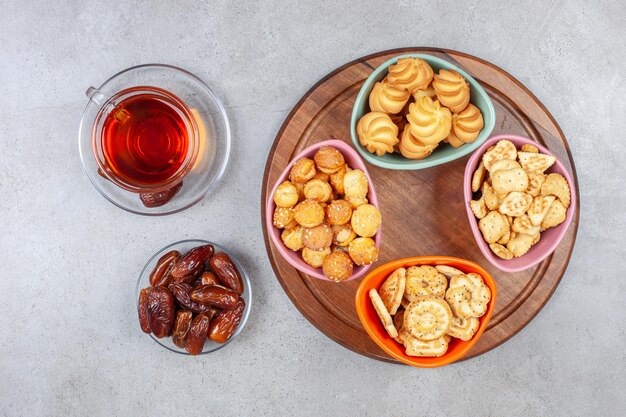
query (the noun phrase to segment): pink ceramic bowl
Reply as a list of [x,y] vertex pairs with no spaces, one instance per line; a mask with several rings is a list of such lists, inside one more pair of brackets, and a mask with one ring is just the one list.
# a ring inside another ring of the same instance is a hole
[[559,225],[542,232],[540,241],[536,244],[523,256],[509,260],[501,259],[494,254],[484,239],[478,225],[478,221],[471,210],[469,204],[472,199],[471,183],[472,177],[484,154],[489,147],[496,144],[499,140],[506,139],[515,144],[518,150],[523,144],[531,144],[537,147],[541,153],[553,155],[548,149],[527,138],[514,135],[504,134],[489,138],[483,145],[474,152],[468,161],[464,175],[464,195],[466,211],[474,237],[481,251],[488,261],[496,267],[506,272],[518,272],[529,268],[542,261],[554,251],[562,239],[570,224],[576,211],[577,203],[576,189],[569,173],[557,158],[553,166],[548,169],[545,173],[558,173],[565,177],[570,186],[571,198],[571,203],[568,208],[565,221]]
[[[347,164],[354,169],[359,168],[366,174],[369,184],[369,191],[367,196],[369,203],[379,208],[379,204],[376,195],[371,178],[364,163],[358,154],[351,146],[344,142],[336,139],[333,139],[317,143],[305,149],[293,158],[283,171],[274,185],[271,192],[268,196],[266,203],[266,227],[273,244],[288,263],[298,270],[311,276],[320,279],[333,282],[324,276],[321,268],[314,268],[303,261],[300,251],[293,251],[286,247],[281,238],[281,230],[277,228],[273,225],[273,214],[276,207],[273,198],[274,193],[279,184],[287,180],[292,166],[295,161],[303,157],[313,158],[318,149],[324,146],[331,146],[339,150],[343,155]],[[364,266],[355,266],[352,276],[345,281],[356,279],[362,276],[370,269],[371,265]],[[380,247],[381,233],[381,229],[379,229],[374,238],[377,247]]]

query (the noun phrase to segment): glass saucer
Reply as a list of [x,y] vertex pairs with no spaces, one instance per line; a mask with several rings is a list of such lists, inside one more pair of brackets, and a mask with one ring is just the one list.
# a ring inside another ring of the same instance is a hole
[[191,170],[184,178],[182,187],[169,202],[162,206],[151,208],[143,206],[138,193],[124,190],[98,173],[98,164],[94,156],[92,145],[92,126],[101,107],[92,100],[87,104],[80,123],[78,141],[80,156],[83,166],[92,184],[105,198],[118,207],[136,214],[157,216],[179,212],[192,206],[204,198],[216,186],[226,170],[231,150],[231,132],[225,108],[219,99],[203,81],[188,71],[170,65],[158,64],[145,64],[125,69],[107,80],[97,89],[90,87],[87,92],[97,91],[106,97],[111,97],[120,91],[137,86],[147,86],[160,88],[171,92],[185,103],[193,115],[197,124],[200,140],[198,156]]

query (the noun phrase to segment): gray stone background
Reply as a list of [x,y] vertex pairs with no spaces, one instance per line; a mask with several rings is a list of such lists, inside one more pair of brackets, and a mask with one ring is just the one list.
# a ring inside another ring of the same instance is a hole
[[[626,8],[624,1],[532,1],[514,6],[504,1],[357,2],[201,1],[45,2],[0,0],[0,369],[0,415],[102,416],[379,415],[626,415],[625,305],[625,162],[624,151]],[[442,46],[476,55],[503,67],[531,89],[554,115],[569,140],[578,171],[581,193],[581,224],[571,263],[556,293],[534,321],[507,343],[477,359],[434,370],[423,370],[372,361],[347,350],[325,337],[298,313],[280,287],[267,260],[261,229],[259,202],[264,162],[278,128],[294,104],[315,82],[336,67],[365,54],[403,46]],[[81,168],[76,147],[77,127],[86,101],[84,90],[124,68],[149,61],[183,66],[207,81],[226,104],[234,133],[234,154],[225,179],[211,198],[178,215],[149,219],[127,213],[106,202],[91,185]],[[192,237],[209,238],[235,249],[254,273],[254,311],[242,336],[228,348],[198,359],[167,353],[138,330],[134,294],[136,278],[146,259],[165,243]]]

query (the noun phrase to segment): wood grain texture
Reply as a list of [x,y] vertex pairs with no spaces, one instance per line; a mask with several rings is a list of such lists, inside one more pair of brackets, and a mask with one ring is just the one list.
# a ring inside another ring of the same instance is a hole
[[[383,217],[381,255],[373,267],[400,258],[424,255],[451,255],[472,260],[484,266],[494,277],[498,286],[498,300],[494,314],[484,334],[464,359],[469,359],[493,349],[519,332],[541,309],[549,299],[563,276],[573,249],[579,222],[578,207],[573,221],[561,244],[553,254],[535,267],[519,273],[505,273],[492,266],[482,255],[473,238],[463,205],[463,171],[469,156],[444,165],[417,171],[390,171],[367,164],[379,197]],[[329,74],[310,89],[290,113],[277,135],[267,161],[262,187],[262,212],[273,184],[293,156],[309,145],[330,138],[337,138],[350,143],[349,125],[352,108],[359,89],[374,68],[396,55],[410,52],[431,54],[450,61],[463,68],[481,83],[492,99],[496,110],[496,125],[492,134],[508,133],[526,136],[544,145],[554,153],[571,173],[578,192],[578,184],[574,163],[565,138],[556,121],[536,97],[518,81],[497,66],[472,56],[455,51],[430,48],[406,48],[381,52],[350,62]],[[339,284],[317,280],[299,272],[288,264],[273,247],[263,226],[268,255],[279,282],[295,306],[310,322],[331,339],[356,352],[383,361],[395,362],[372,341],[361,326],[354,305],[354,295],[360,280]]]

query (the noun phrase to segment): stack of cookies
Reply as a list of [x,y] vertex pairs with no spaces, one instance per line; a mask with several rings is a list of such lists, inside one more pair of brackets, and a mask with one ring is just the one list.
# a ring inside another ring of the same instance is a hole
[[339,282],[344,281],[352,275],[354,265],[362,266],[370,264],[377,260],[380,252],[373,239],[380,227],[382,219],[380,211],[368,202],[369,181],[361,169],[351,169],[345,162],[343,155],[334,147],[325,146],[319,149],[313,159],[302,158],[295,161],[290,171],[289,179],[278,186],[273,196],[276,207],[273,216],[273,226],[283,230],[281,237],[286,247],[294,251],[301,251],[303,261],[316,268],[322,268],[324,274],[327,278]]
[[357,131],[360,143],[370,152],[381,156],[387,153],[399,152],[407,159],[423,159],[430,155],[442,141],[456,147],[475,141],[484,125],[482,114],[478,108],[470,103],[470,86],[458,71],[442,69],[436,74],[427,62],[419,58],[406,57],[398,59],[397,63],[389,67],[388,75],[380,82],[375,84],[369,97],[370,113],[365,114],[358,122]]
[[565,219],[571,200],[569,184],[563,176],[557,173],[544,174],[557,160],[554,156],[540,153],[535,145],[527,144],[523,145],[519,152],[513,143],[507,140],[500,140],[484,154],[480,163],[472,178],[472,191],[479,197],[469,202],[471,210],[479,221],[479,229],[495,255],[506,260],[523,256],[541,239],[541,232],[562,223]]
[[455,268],[445,265],[423,265],[397,269],[389,276],[378,290],[371,288],[369,295],[373,305],[387,333],[399,343],[404,345],[406,354],[410,356],[437,357],[444,355],[452,338],[468,341],[475,335],[479,326],[479,318],[485,314],[491,297],[491,292],[480,275],[473,273],[466,274]]

